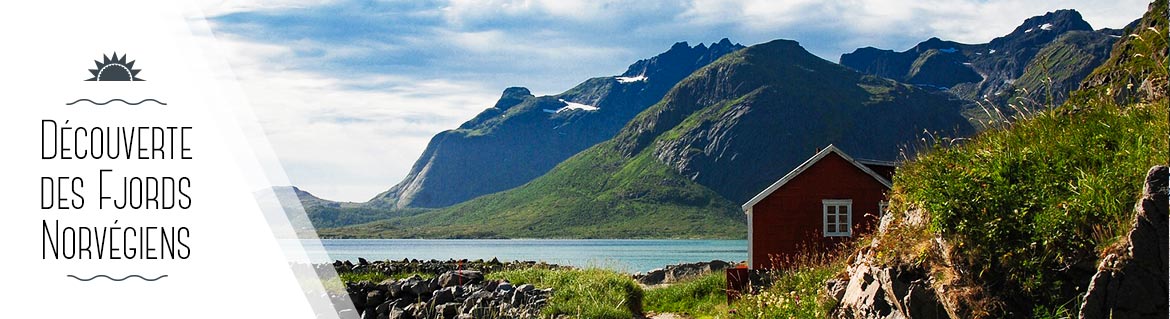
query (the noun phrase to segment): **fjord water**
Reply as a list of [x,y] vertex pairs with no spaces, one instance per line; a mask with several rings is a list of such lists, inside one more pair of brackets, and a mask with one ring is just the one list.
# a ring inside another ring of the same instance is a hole
[[642,272],[672,264],[717,260],[737,263],[747,259],[747,240],[620,240],[598,239],[592,240],[562,239],[321,239],[322,245],[331,259],[356,261],[360,257],[369,260],[397,260],[408,259],[431,260],[465,259],[472,260],[497,258],[501,261],[528,260],[580,267],[598,267],[633,273]]

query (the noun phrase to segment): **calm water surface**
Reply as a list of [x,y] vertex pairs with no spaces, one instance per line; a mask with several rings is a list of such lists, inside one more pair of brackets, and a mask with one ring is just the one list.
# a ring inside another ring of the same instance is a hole
[[357,260],[358,256],[370,260],[433,259],[444,260],[465,258],[471,260],[497,258],[502,261],[521,260],[545,261],[551,263],[581,267],[600,267],[629,272],[642,272],[670,264],[705,261],[717,259],[736,263],[747,259],[747,240],[557,240],[533,239],[321,239],[322,244],[329,256],[336,260]]

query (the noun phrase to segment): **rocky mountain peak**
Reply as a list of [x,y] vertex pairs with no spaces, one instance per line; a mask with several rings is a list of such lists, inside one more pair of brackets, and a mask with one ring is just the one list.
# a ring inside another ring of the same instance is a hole
[[516,105],[528,98],[533,97],[529,89],[522,87],[509,87],[504,90],[500,98],[494,106],[495,108],[506,109]]
[[626,77],[644,76],[651,79],[665,76],[675,81],[687,75],[698,66],[705,65],[728,53],[745,47],[737,43],[733,43],[725,37],[718,42],[713,42],[710,46],[700,43],[692,48],[687,41],[676,42],[669,50],[654,57],[638,61],[631,65],[621,76]]
[[1089,23],[1085,21],[1078,11],[1070,9],[1062,9],[1039,16],[1035,16],[1027,19],[1010,34],[1015,35],[1036,32],[1050,32],[1056,34],[1063,33],[1069,31],[1091,31],[1093,30]]

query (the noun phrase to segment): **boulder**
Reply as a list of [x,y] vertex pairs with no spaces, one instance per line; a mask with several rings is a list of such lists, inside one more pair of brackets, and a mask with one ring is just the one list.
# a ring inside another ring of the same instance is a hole
[[449,271],[444,273],[438,277],[438,284],[443,287],[449,287],[457,285],[477,284],[483,282],[484,276],[482,272],[474,270],[457,270],[455,271]]
[[873,266],[867,258],[861,258],[848,269],[849,278],[848,282],[831,281],[825,285],[831,296],[840,296],[838,306],[832,315],[837,318],[861,318],[884,319],[907,318],[950,318],[937,297],[937,293],[931,288],[929,276],[924,270],[910,267],[889,267]]
[[435,304],[442,304],[455,301],[454,286],[434,291],[431,302]]
[[386,299],[384,293],[380,290],[372,290],[367,293],[366,301],[366,305],[373,306],[379,305],[383,303]]
[[637,279],[641,284],[646,285],[655,285],[662,284],[666,277],[665,269],[661,268],[651,270],[644,275]]
[[1141,199],[1135,206],[1135,213],[1130,230],[1123,243],[1104,257],[1097,267],[1097,272],[1092,278],[1084,299],[1079,317],[1084,319],[1107,318],[1166,318],[1169,308],[1166,297],[1168,293],[1167,281],[1168,255],[1170,235],[1168,231],[1168,189],[1170,185],[1170,170],[1165,166],[1155,166],[1148,171]]
[[388,319],[414,319],[413,315],[405,310],[401,308],[391,308],[388,315]]
[[439,318],[446,319],[451,319],[459,314],[459,307],[462,306],[458,303],[446,303],[435,306],[435,312]]
[[713,272],[721,271],[731,266],[728,262],[718,260],[714,260],[710,262],[702,262],[671,265],[661,268],[652,270],[643,275],[640,274],[635,276],[635,280],[644,285],[650,285],[667,284],[681,281]]

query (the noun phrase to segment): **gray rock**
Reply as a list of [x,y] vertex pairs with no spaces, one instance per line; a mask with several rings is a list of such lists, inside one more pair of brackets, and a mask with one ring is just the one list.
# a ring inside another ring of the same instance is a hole
[[384,314],[389,313],[390,308],[394,307],[393,306],[393,301],[388,301],[378,305],[375,309],[376,312],[380,314]]
[[825,292],[826,291],[828,296],[839,302],[842,300],[845,294],[848,282],[843,280],[837,279],[831,279],[826,282]]
[[1170,234],[1168,222],[1168,207],[1170,200],[1170,170],[1164,166],[1155,166],[1148,171],[1141,200],[1136,204],[1134,218],[1122,249],[1111,252],[1104,257],[1097,268],[1097,272],[1092,278],[1084,299],[1079,317],[1085,319],[1108,318],[1166,318],[1170,306],[1164,296],[1168,296],[1167,275]]
[[444,289],[436,290],[433,294],[431,301],[434,304],[442,304],[455,301],[454,287],[449,287]]
[[355,308],[360,309],[365,308],[367,294],[363,293],[359,291],[350,291],[349,297]]
[[652,270],[648,272],[637,280],[644,285],[655,285],[662,284],[666,278],[666,274],[665,269],[661,268],[657,268]]
[[650,285],[667,284],[681,281],[713,272],[721,271],[731,266],[728,262],[718,260],[714,260],[710,262],[684,263],[686,264],[669,265],[663,268],[654,269],[644,274],[635,275],[635,280],[644,285]]
[[459,312],[458,310],[461,305],[458,303],[444,303],[446,304],[441,304],[435,307],[435,311],[437,315],[441,318],[446,319],[451,319],[455,317]]
[[403,286],[403,290],[407,290],[412,291],[413,295],[424,298],[428,298],[432,295],[434,291],[440,288],[433,280],[420,280],[413,280],[409,282],[409,287],[405,285]]
[[367,308],[362,312],[361,319],[376,319],[377,317],[377,313],[375,309],[375,307],[370,307],[368,308]]
[[484,276],[482,272],[474,270],[457,270],[455,271],[451,271],[444,273],[438,277],[438,284],[443,287],[448,287],[457,285],[478,284],[483,282]]
[[401,308],[391,308],[388,315],[388,319],[414,319],[413,315],[409,312]]
[[504,281],[504,282],[499,283],[496,287],[495,291],[500,292],[506,292],[511,291],[515,289],[509,282]]
[[[842,318],[891,319],[912,318],[950,318],[931,287],[928,276],[924,270],[872,266],[867,259],[861,259],[848,269],[849,279],[846,284],[829,282],[826,288],[833,296],[840,294],[839,302],[833,317]],[[845,286],[843,292],[839,291],[841,285]]]
[[379,290],[373,290],[367,293],[366,304],[370,306],[374,306],[379,305],[384,302],[386,299],[383,292]]

